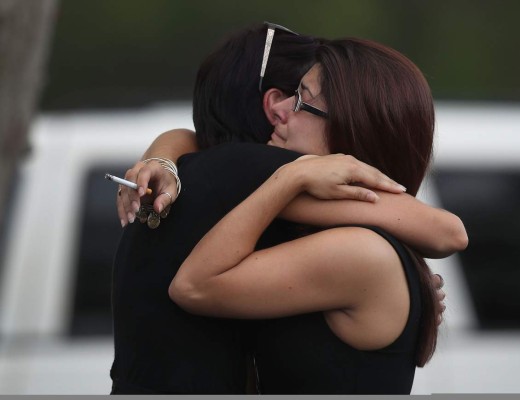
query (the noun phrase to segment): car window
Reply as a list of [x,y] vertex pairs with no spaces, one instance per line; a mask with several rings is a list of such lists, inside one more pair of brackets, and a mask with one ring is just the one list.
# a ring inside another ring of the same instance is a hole
[[[520,329],[520,293],[517,289],[520,276],[518,265],[520,258],[520,183],[520,172],[512,170],[492,170],[439,168],[432,174],[443,207],[457,214],[464,221],[470,240],[469,247],[458,255],[481,329]],[[117,186],[104,179],[104,173],[109,172],[119,176],[124,176],[126,165],[107,165],[92,167],[86,174],[84,199],[79,227],[79,243],[74,264],[75,268],[73,298],[73,311],[70,322],[70,332],[71,336],[112,334],[110,298],[110,288],[113,257],[122,231],[115,207],[115,195]]]
[[80,208],[82,214],[79,221],[78,234],[79,242],[74,262],[73,307],[69,331],[72,336],[108,334],[112,334],[111,303],[110,299],[112,266],[112,262],[122,230],[117,214],[115,200],[117,185],[104,179],[104,174],[108,172],[118,176],[123,177],[129,164],[123,165],[106,165],[94,167],[87,171],[85,179],[83,202]]
[[517,286],[520,281],[520,271],[518,267],[520,259],[520,171],[507,169],[499,170],[473,168],[471,169],[439,169],[433,174],[443,207],[455,213],[464,221],[469,237],[469,247],[459,254],[463,270],[481,329],[501,329],[520,328],[520,291]]

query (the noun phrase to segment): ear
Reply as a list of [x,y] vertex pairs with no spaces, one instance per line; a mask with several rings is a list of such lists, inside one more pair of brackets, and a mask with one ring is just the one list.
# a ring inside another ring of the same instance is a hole
[[288,96],[280,90],[275,88],[271,88],[265,92],[263,99],[263,108],[269,122],[274,125],[277,118],[273,106],[278,103],[285,100]]

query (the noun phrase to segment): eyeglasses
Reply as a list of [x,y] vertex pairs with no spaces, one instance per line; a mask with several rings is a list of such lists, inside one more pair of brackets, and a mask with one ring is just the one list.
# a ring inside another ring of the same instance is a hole
[[327,118],[328,118],[328,113],[317,108],[307,103],[303,102],[299,88],[295,90],[295,102],[293,111],[296,112],[303,110],[313,114],[320,117]]
[[263,22],[267,25],[267,33],[262,61],[261,71],[260,72],[259,91],[262,92],[262,84],[265,73],[268,60],[275,31],[277,29],[296,35],[298,34],[280,25],[267,22]]

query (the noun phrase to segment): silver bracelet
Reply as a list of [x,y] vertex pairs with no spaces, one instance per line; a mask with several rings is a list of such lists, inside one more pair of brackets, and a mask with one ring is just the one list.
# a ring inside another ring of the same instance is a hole
[[177,198],[180,194],[181,190],[181,183],[180,179],[178,175],[178,170],[174,162],[166,158],[152,157],[153,158],[146,159],[141,162],[145,163],[145,164],[151,161],[157,161],[160,165],[174,176],[176,180],[177,186]]

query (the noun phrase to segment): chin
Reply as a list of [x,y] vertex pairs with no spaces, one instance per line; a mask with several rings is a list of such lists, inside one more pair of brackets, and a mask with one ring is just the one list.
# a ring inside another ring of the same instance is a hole
[[270,140],[267,142],[267,146],[268,145],[281,148],[285,148],[285,147],[278,143],[276,143],[272,140]]

